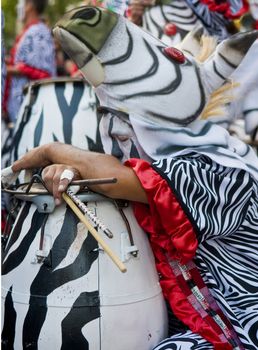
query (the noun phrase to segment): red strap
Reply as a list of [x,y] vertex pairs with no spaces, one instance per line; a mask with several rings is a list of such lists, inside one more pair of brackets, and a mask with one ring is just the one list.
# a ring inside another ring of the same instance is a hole
[[27,76],[30,80],[34,80],[47,78],[51,76],[51,75],[49,72],[35,68],[26,64],[22,62],[20,62],[16,64],[18,69],[23,75]]

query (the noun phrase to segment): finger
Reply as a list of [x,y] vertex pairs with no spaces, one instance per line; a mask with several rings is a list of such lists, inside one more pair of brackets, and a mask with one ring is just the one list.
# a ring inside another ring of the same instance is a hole
[[31,150],[26,154],[18,160],[13,163],[12,168],[13,171],[16,172],[26,169],[30,169],[44,167],[50,163],[45,159],[44,154],[44,146],[40,146]]
[[61,193],[58,191],[60,180],[61,172],[59,171],[57,172],[56,172],[53,178],[53,185],[52,189],[53,193],[53,196],[55,200],[55,204],[58,205],[60,205],[62,201],[61,197]]
[[54,191],[53,193],[57,203],[59,202],[61,203],[62,198],[62,194],[67,188],[69,184],[73,179],[75,175],[74,171],[73,171],[70,169],[65,169],[60,175],[58,183],[54,183],[55,187],[54,186]]
[[53,166],[49,166],[49,167],[44,168],[42,172],[42,178],[48,191],[52,193],[53,189],[53,180],[55,173],[55,168]]
[[71,181],[67,179],[63,179],[59,181],[58,189],[59,193],[60,191],[61,193],[66,191],[68,186],[69,185]]
[[60,181],[59,188],[60,191],[64,191],[67,187],[68,184],[72,181],[75,176],[75,172],[73,170],[69,169],[65,169],[62,173],[60,177]]

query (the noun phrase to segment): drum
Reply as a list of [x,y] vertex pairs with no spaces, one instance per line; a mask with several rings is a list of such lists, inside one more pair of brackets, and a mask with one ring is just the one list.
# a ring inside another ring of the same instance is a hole
[[2,119],[1,124],[1,168],[5,168],[9,165],[10,157],[10,149],[12,145],[12,141],[13,135],[14,126],[12,123],[6,124]]
[[36,81],[25,87],[24,91],[25,97],[17,118],[10,155],[10,165],[29,150],[40,145],[55,141],[63,142],[69,144],[92,151],[103,152],[98,129],[99,119],[96,109],[96,97],[92,89],[84,80],[77,78],[60,78],[58,79],[49,79]]
[[167,313],[155,266],[154,260],[147,236],[138,226],[130,206],[118,209],[116,202],[100,195],[88,192],[80,194],[79,197],[113,233],[114,237],[110,239],[99,230],[101,236],[126,265],[128,272],[122,273],[98,244],[85,227],[65,204],[55,208],[52,213],[42,213],[42,201],[48,201],[48,208],[54,209],[53,196],[33,196],[33,203],[25,202],[17,218],[6,248],[3,259],[2,280],[2,349],[30,349],[47,350],[51,349],[116,350],[150,350],[167,335]]

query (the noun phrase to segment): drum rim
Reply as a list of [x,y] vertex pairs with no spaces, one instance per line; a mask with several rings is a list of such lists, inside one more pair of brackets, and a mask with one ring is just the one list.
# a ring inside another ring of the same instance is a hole
[[26,84],[25,85],[23,89],[23,94],[26,95],[29,89],[29,88],[33,88],[39,86],[46,85],[54,83],[61,83],[74,82],[83,83],[87,85],[88,85],[86,80],[84,78],[78,77],[70,77],[66,76],[68,77],[56,77],[43,79],[37,80],[32,81]]

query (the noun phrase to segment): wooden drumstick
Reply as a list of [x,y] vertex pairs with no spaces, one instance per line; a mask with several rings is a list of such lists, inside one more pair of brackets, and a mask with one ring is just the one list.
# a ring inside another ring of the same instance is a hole
[[120,270],[123,273],[127,271],[126,267],[113,251],[110,248],[107,244],[101,237],[95,229],[76,205],[68,195],[64,192],[62,196],[64,200],[69,206],[75,214],[86,227],[100,245],[103,249],[109,256],[116,265]]

